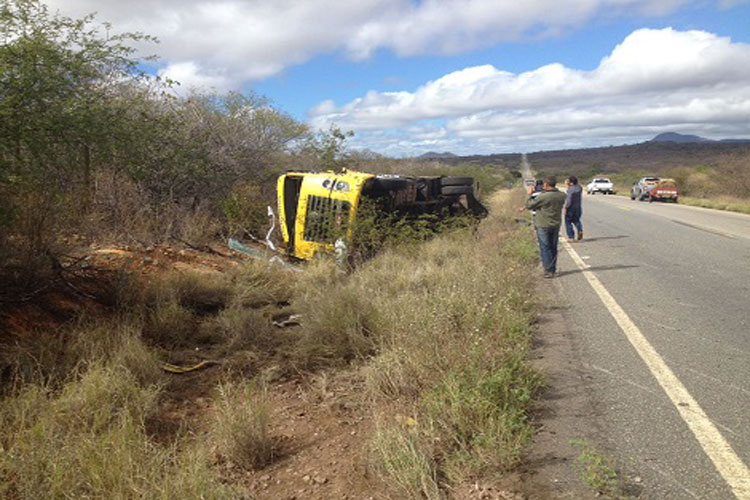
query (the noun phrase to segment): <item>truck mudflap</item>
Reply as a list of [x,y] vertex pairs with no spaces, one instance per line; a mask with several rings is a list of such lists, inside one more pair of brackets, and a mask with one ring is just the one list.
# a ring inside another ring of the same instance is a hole
[[488,211],[486,207],[478,200],[474,197],[473,193],[466,195],[469,208],[473,215],[480,217],[485,217],[488,215]]

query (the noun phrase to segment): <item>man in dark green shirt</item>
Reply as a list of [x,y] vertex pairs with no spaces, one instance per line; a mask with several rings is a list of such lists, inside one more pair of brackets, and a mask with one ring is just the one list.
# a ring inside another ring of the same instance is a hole
[[529,198],[526,203],[527,209],[536,211],[536,229],[540,252],[545,278],[551,278],[555,276],[557,259],[559,232],[562,219],[561,213],[566,201],[566,195],[556,188],[556,177],[549,176],[544,179],[543,191],[534,198]]

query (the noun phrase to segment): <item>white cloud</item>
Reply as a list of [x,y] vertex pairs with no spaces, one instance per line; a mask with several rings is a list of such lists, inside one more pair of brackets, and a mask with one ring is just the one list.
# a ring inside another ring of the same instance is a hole
[[[343,51],[354,59],[366,58],[379,48],[389,49],[400,55],[455,54],[504,41],[557,34],[580,26],[596,15],[664,15],[688,0],[423,0],[359,0],[351,2],[336,0],[132,0],[45,0],[51,8],[76,17],[98,11],[97,20],[112,22],[117,30],[139,31],[158,37],[162,44],[143,49],[148,53],[156,52],[170,65],[190,69],[189,76],[197,82],[212,81],[217,73],[221,75],[222,84],[237,88],[244,82],[261,79],[277,74],[290,65],[302,63],[321,53]],[[739,0],[717,0],[725,3]]]
[[410,134],[408,126],[424,120],[446,120],[444,140],[455,138],[480,140],[490,151],[534,149],[542,147],[573,147],[577,142],[606,144],[615,135],[642,138],[664,130],[703,132],[710,137],[721,138],[721,134],[748,136],[750,128],[750,46],[705,32],[643,29],[632,33],[590,72],[553,64],[520,74],[505,72],[488,65],[463,69],[427,83],[413,92],[370,93],[340,107],[328,102],[310,111],[311,123],[322,128],[333,122],[345,129],[352,129],[366,139],[368,130],[402,126],[402,134]]
[[[487,64],[455,71],[412,91],[372,92],[341,106],[326,100],[309,112],[312,123],[326,128],[331,121],[357,132],[354,142],[382,152],[407,151],[410,143],[457,152],[473,152],[477,146],[490,151],[576,144],[578,140],[607,141],[616,138],[639,137],[661,127],[698,133],[704,131],[710,136],[749,134],[747,120],[737,120],[737,112],[747,110],[750,66],[749,46],[700,31],[679,32],[667,29],[634,31],[590,72],[553,63],[518,75]],[[685,0],[363,0],[348,2],[337,0],[62,0],[43,0],[51,7],[75,18],[98,10],[98,21],[111,21],[118,31],[140,31],[159,37],[161,44],[144,48],[145,53],[157,52],[164,60],[160,73],[182,82],[182,88],[200,87],[226,91],[279,73],[291,65],[301,64],[322,53],[341,52],[358,61],[377,50],[388,49],[399,55],[453,54],[512,40],[551,36],[574,30],[597,16],[661,16],[689,3]],[[726,9],[750,0],[709,0]]]
[[[218,74],[213,75],[203,74],[194,62],[183,62],[171,64],[159,71],[158,75],[163,78],[167,78],[179,82],[182,87],[188,90],[194,90],[215,91],[222,92],[231,90],[230,85],[227,79]],[[178,94],[180,89],[175,89]]]

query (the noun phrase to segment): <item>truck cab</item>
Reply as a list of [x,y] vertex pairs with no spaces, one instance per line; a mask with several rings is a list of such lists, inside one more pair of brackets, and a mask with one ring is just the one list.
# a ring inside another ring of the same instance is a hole
[[277,181],[277,195],[279,219],[283,243],[288,254],[299,259],[312,259],[319,251],[333,251],[337,241],[344,242],[351,240],[353,224],[363,197],[375,200],[381,209],[403,215],[429,213],[452,215],[467,213],[479,216],[487,215],[487,210],[474,196],[473,178],[448,176],[416,177],[382,175],[346,170],[340,172],[320,172],[290,171],[280,176]]

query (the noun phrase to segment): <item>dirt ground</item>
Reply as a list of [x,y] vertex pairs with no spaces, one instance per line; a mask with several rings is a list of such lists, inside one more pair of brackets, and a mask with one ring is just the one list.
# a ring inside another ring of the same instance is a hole
[[[261,470],[247,472],[213,454],[213,464],[227,481],[244,485],[253,499],[373,499],[398,498],[398,493],[382,482],[366,465],[367,439],[374,426],[364,399],[363,377],[357,366],[344,369],[275,380],[269,391],[273,416],[271,433],[276,444],[275,461]],[[577,372],[575,351],[568,336],[562,308],[553,308],[543,312],[538,322],[533,353],[534,364],[547,375],[548,385],[535,413],[538,430],[522,465],[514,472],[502,478],[472,482],[456,486],[448,495],[456,499],[487,500],[582,499],[596,497],[578,477],[574,466],[577,452],[568,441],[581,437],[588,423],[584,416],[593,410],[580,388],[581,374]],[[25,301],[0,303],[0,341],[41,331],[72,318],[84,310],[106,312],[106,305],[96,300],[96,279],[112,279],[116,269],[148,277],[169,270],[188,270],[204,272],[221,272],[249,258],[223,247],[207,252],[193,249],[162,246],[144,249],[101,247],[93,246],[81,251],[76,258],[76,276]],[[211,390],[221,374],[221,366],[212,366],[197,372],[171,375],[161,417],[149,423],[153,436],[168,435],[187,421],[197,426],[211,405]]]
[[571,440],[586,439],[596,434],[594,418],[595,409],[586,389],[585,375],[579,370],[580,360],[570,334],[565,312],[566,306],[559,290],[539,287],[545,304],[554,304],[541,311],[535,328],[532,355],[532,364],[545,375],[547,384],[537,405],[534,416],[537,430],[522,465],[518,471],[522,491],[526,498],[544,500],[560,499],[581,500],[597,498],[597,494],[586,486],[583,480],[579,477],[576,462],[580,451],[571,444]]

